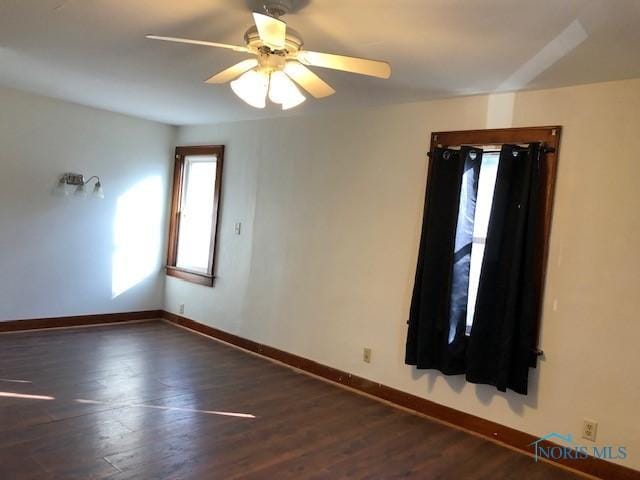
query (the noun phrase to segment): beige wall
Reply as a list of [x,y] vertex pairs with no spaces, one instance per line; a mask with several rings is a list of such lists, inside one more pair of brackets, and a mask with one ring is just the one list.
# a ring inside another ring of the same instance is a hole
[[[222,143],[226,148],[217,284],[211,289],[168,278],[165,308],[176,313],[181,302],[190,318],[450,406],[539,436],[554,431],[579,436],[584,416],[599,421],[598,444],[625,444],[632,455],[624,464],[640,470],[640,432],[637,407],[640,403],[639,351],[640,259],[637,248],[640,231],[640,79],[491,97],[479,96],[296,118],[183,128],[178,135],[180,144]],[[532,373],[529,396],[498,392],[492,387],[467,384],[459,377],[447,377],[432,371],[417,371],[403,364],[405,334],[421,224],[429,133],[439,130],[562,124],[563,128],[541,341],[546,356]],[[365,364],[361,359],[363,346],[373,348],[373,363]],[[242,236],[234,235],[234,222],[243,222]]]
[[[164,260],[165,216],[175,128],[164,125],[0,87],[0,321],[9,320],[157,309],[163,305],[164,279],[161,270]],[[68,171],[101,176],[105,194],[104,199],[53,196],[52,191],[61,175]]]

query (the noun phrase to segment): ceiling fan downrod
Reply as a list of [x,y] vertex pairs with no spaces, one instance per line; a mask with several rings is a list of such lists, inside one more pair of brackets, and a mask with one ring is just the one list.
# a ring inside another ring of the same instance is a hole
[[290,12],[293,8],[293,0],[269,0],[264,3],[263,7],[265,12],[269,15],[275,18],[278,18],[285,15]]

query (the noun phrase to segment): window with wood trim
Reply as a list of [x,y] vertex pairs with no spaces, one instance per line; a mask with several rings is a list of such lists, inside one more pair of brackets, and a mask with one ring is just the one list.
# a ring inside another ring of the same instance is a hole
[[493,385],[500,391],[510,390],[527,395],[529,368],[536,366],[537,343],[551,220],[551,211],[561,128],[556,126],[432,133],[422,232],[409,317],[405,362],[418,368],[436,369],[448,375],[464,374],[468,382]]
[[475,311],[475,304],[484,254],[484,250],[496,181],[496,177],[501,147],[506,144],[524,145],[539,142],[545,150],[541,167],[542,180],[539,185],[542,202],[537,213],[541,227],[539,231],[537,256],[534,260],[535,266],[535,277],[532,283],[538,302],[542,301],[551,219],[554,187],[557,167],[557,154],[559,146],[561,126],[551,127],[536,127],[444,132],[437,132],[432,134],[430,153],[434,152],[435,148],[459,148],[463,146],[478,147],[484,151],[480,167],[474,216],[473,239],[471,252],[466,320],[466,334],[470,334]]
[[168,275],[206,286],[213,286],[215,269],[217,228],[220,201],[224,146],[192,146],[176,148],[172,200],[170,216],[169,241],[166,270]]

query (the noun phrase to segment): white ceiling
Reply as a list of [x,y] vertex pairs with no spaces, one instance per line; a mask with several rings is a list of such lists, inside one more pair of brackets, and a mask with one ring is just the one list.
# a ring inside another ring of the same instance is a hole
[[[301,10],[284,18],[290,26],[302,34],[308,49],[386,60],[393,64],[392,78],[387,81],[316,68],[316,72],[337,89],[336,95],[323,100],[310,99],[288,115],[352,107],[405,102],[486,92],[550,87],[636,77],[640,77],[640,0],[304,0]],[[283,115],[275,106],[260,111],[247,106],[233,95],[228,86],[209,86],[202,82],[214,73],[247,57],[241,53],[211,48],[171,44],[144,39],[146,33],[194,38],[243,45],[243,33],[251,24],[250,8],[254,0],[0,0],[0,84],[67,100],[173,124],[207,123]]]

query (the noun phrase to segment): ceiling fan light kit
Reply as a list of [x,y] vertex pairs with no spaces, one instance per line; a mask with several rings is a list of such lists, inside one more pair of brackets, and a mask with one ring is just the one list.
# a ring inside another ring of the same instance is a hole
[[240,98],[252,107],[263,109],[266,105],[266,98],[269,87],[269,76],[265,72],[253,70],[249,70],[236,80],[232,81],[230,85],[234,93]]
[[292,0],[271,0],[264,5],[265,13],[253,12],[254,25],[248,29],[244,37],[246,46],[237,46],[205,41],[153,35],[146,35],[150,39],[228,49],[254,55],[258,58],[247,59],[220,72],[207,80],[207,84],[223,84],[229,82],[232,90],[237,96],[254,108],[265,108],[267,97],[272,102],[281,106],[284,111],[293,108],[304,102],[306,98],[298,86],[318,99],[332,95],[336,91],[306,66],[313,66],[387,79],[391,76],[391,68],[387,62],[315,52],[304,50],[302,37],[279,18],[292,10],[293,6]]
[[269,98],[274,103],[282,105],[284,111],[299,105],[306,100],[306,98],[290,78],[282,70],[278,70],[271,73],[270,79]]

